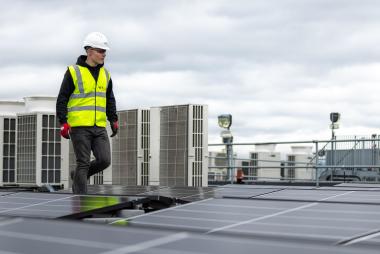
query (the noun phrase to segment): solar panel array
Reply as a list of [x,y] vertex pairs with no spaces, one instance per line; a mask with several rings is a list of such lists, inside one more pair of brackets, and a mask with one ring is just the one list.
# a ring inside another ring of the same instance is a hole
[[[232,253],[245,253],[254,251],[263,253],[378,253],[380,246],[380,189],[375,186],[345,186],[317,188],[313,186],[239,185],[226,185],[228,186],[200,188],[144,186],[129,187],[121,186],[97,186],[96,190],[103,195],[110,194],[114,196],[99,196],[93,195],[79,196],[66,194],[13,192],[0,192],[0,217],[0,233],[0,253],[36,253],[78,253]],[[110,224],[125,225],[120,227],[52,220],[36,220],[29,217],[48,219],[61,218],[85,217],[87,212],[112,208],[130,208],[133,203],[153,195],[177,198],[193,202],[125,219],[121,219]],[[125,197],[127,193],[137,196]]]
[[276,187],[234,186],[223,187],[218,193],[225,198],[211,198],[127,219],[130,225],[135,227],[171,229],[202,233],[208,235],[231,235],[251,238],[270,239],[268,240],[279,239],[289,242],[312,242],[330,246],[339,245],[350,245],[361,246],[366,249],[380,249],[380,191],[353,187],[353,190],[331,187],[324,189],[293,187]]

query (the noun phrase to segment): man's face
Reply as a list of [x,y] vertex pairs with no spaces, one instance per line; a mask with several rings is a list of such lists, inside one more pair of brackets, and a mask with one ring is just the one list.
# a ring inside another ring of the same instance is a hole
[[106,50],[97,48],[92,48],[88,49],[88,56],[92,61],[98,65],[104,63],[104,60],[106,56]]

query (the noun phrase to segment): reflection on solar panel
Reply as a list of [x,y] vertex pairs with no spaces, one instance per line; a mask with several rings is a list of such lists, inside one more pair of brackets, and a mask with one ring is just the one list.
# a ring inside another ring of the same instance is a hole
[[133,206],[133,202],[137,202],[137,198],[131,197],[127,198],[123,197],[88,196],[42,193],[33,193],[21,192],[19,193],[12,193],[8,195],[4,195],[0,196],[0,215],[31,217],[46,218],[58,218],[62,217],[67,218],[82,218],[93,212],[104,212],[111,211],[115,209],[129,208]]
[[[149,186],[131,186],[109,185],[92,185],[88,187],[88,193],[91,195],[109,195],[128,196],[132,195],[151,196],[163,196],[173,198],[177,198],[186,201],[192,201],[212,197],[214,197],[214,187],[183,187]],[[67,190],[63,190],[62,193],[71,193]]]
[[88,188],[88,192],[89,194],[104,195],[122,195],[126,196],[135,195],[143,195],[150,192],[158,190],[161,186],[133,186],[111,185],[89,185]]
[[377,254],[379,249],[368,247],[370,243],[359,249],[348,246],[328,246],[314,243],[298,242],[288,242],[256,239],[232,236],[212,235],[198,235],[181,231],[172,231],[118,227],[80,223],[76,223],[48,220],[37,220],[21,218],[0,218],[0,253],[19,253],[60,254],[74,253],[91,254],[148,253],[157,254],[180,253],[207,253],[211,254],[232,253],[236,254],[245,253],[272,253],[295,254],[305,253],[312,254],[354,254],[359,252],[363,254]]

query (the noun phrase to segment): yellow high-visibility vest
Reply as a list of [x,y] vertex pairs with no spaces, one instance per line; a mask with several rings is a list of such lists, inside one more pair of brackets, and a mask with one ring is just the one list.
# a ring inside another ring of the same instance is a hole
[[68,122],[71,127],[86,126],[93,126],[106,127],[106,94],[107,88],[110,78],[109,72],[103,67],[100,67],[98,79],[96,82],[88,68],[77,65],[73,65],[68,67],[74,83],[75,89],[70,98],[67,105],[68,113]]

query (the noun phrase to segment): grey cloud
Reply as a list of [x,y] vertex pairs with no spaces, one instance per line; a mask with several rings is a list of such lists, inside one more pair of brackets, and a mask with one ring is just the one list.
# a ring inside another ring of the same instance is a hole
[[[328,114],[332,111],[341,111],[348,127],[352,130],[361,126],[373,128],[378,125],[376,109],[380,106],[375,95],[380,92],[376,85],[380,80],[376,74],[380,57],[380,37],[378,33],[380,4],[375,1],[321,0],[313,1],[295,0],[239,1],[219,0],[198,1],[156,0],[126,1],[17,1],[4,1],[3,7],[7,10],[0,17],[0,46],[3,51],[0,66],[1,98],[18,99],[31,93],[45,93],[56,95],[66,66],[75,62],[78,55],[82,53],[81,42],[88,31],[102,31],[108,36],[112,48],[107,57],[107,65],[111,70],[120,109],[172,104],[195,103],[209,104],[211,138],[217,137],[219,130],[216,124],[216,116],[221,113],[232,113],[234,117],[234,130],[237,136],[254,138],[293,135],[328,132]],[[10,89],[2,84],[9,84]]]

